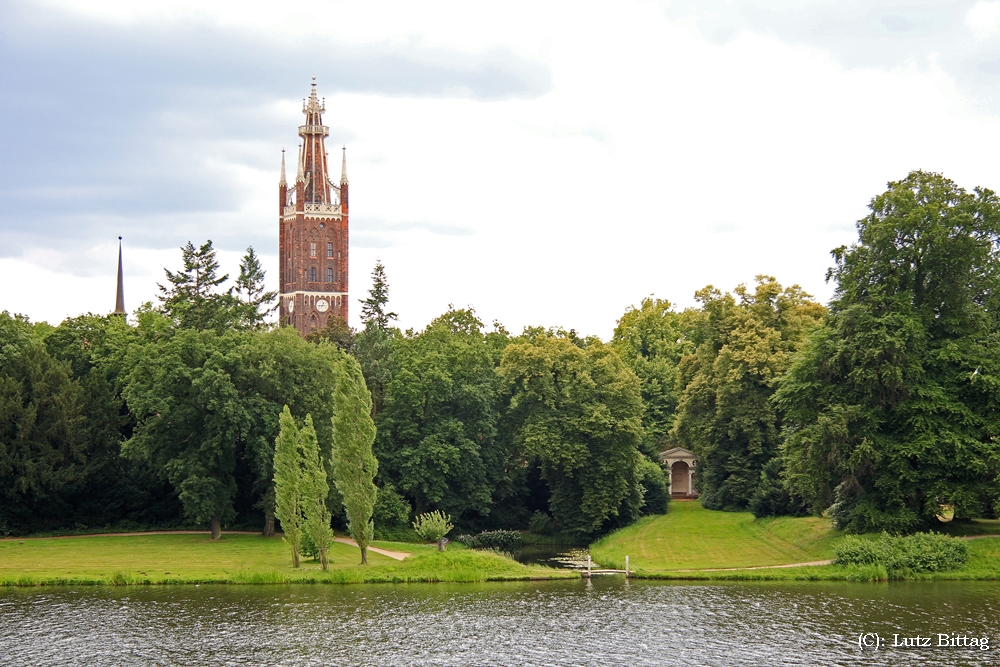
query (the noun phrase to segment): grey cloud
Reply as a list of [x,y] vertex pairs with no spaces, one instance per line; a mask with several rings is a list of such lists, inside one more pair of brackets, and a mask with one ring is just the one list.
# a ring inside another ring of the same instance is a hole
[[668,17],[693,19],[704,36],[719,43],[727,42],[746,30],[771,35],[784,41],[822,48],[847,68],[894,68],[914,65],[925,68],[933,64],[944,69],[975,102],[991,113],[1000,112],[1000,71],[995,65],[1000,57],[1000,40],[975,41],[964,19],[977,0],[773,0],[766,2],[751,0],[677,0],[667,3],[663,10]]
[[[16,255],[35,243],[68,250],[85,239],[124,234],[153,247],[173,247],[189,238],[213,237],[219,246],[239,250],[249,243],[271,242],[271,220],[235,220],[246,194],[228,164],[276,170],[276,158],[271,147],[287,145],[293,130],[275,119],[268,106],[276,100],[301,97],[308,91],[309,75],[318,75],[322,92],[348,91],[397,96],[462,97],[483,100],[538,97],[552,88],[549,66],[498,47],[472,55],[416,45],[351,47],[318,38],[286,43],[247,33],[200,27],[115,27],[58,15],[53,9],[0,0],[0,183],[0,256]],[[333,140],[349,142],[353,135],[329,113]],[[205,221],[234,218],[231,224],[205,230]]]

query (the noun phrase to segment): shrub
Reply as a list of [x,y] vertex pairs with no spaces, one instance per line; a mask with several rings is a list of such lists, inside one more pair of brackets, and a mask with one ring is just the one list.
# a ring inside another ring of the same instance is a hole
[[439,510],[419,515],[418,515],[412,525],[416,533],[425,540],[435,542],[439,542],[454,526],[450,522],[450,517]]
[[657,464],[643,456],[639,464],[637,473],[638,479],[644,490],[642,511],[643,515],[660,514],[666,513],[669,500],[669,492],[663,469]]
[[477,541],[475,537],[467,534],[462,534],[455,537],[454,541],[462,544],[468,548],[472,549],[477,547]]
[[379,527],[390,528],[408,527],[411,509],[409,502],[400,494],[396,490],[392,484],[387,482],[377,493],[372,516],[377,532]]
[[518,531],[504,530],[495,530],[493,531],[485,531],[478,534],[475,539],[479,548],[489,549],[501,552],[509,552],[516,551],[522,547],[522,536]]
[[890,574],[906,571],[915,572],[929,572],[951,570],[959,568],[966,563],[968,556],[968,547],[966,543],[944,535],[929,533],[919,533],[904,537],[895,537],[883,532],[877,539],[868,539],[852,536],[846,536],[836,549],[836,558],[835,563],[844,565],[865,566],[882,566]]
[[529,520],[528,525],[528,530],[532,533],[539,535],[548,535],[553,534],[558,531],[558,526],[554,520],[549,514],[536,510]]
[[782,463],[781,457],[775,457],[765,464],[761,472],[760,480],[749,502],[749,508],[756,518],[780,516],[805,516],[809,512],[804,500],[790,495],[781,477]]
[[415,533],[410,525],[393,527],[388,527],[375,524],[374,531],[375,540],[413,543],[423,542],[421,537]]
[[312,537],[309,533],[304,531],[300,537],[299,552],[301,556],[318,562],[320,554]]

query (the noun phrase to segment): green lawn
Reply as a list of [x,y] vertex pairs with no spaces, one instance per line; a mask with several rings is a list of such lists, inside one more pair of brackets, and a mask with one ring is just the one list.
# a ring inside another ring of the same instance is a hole
[[[834,547],[844,534],[832,529],[826,519],[816,517],[756,519],[749,513],[704,510],[698,502],[672,502],[666,515],[647,517],[602,539],[591,546],[591,553],[595,561],[604,567],[623,568],[625,555],[630,556],[630,565],[639,577],[678,579],[744,580],[851,580],[857,573],[843,566],[835,565],[749,570],[721,570],[716,568],[748,568],[820,561],[834,558]],[[907,575],[908,579],[1000,579],[1000,520],[976,520],[970,522],[941,524],[941,531],[954,536],[992,536],[969,540],[969,562],[959,570]]]
[[832,529],[826,519],[815,517],[763,519],[757,521],[750,513],[703,510],[699,502],[671,502],[668,514],[646,517],[634,524],[605,537],[591,546],[591,553],[595,561],[605,567],[622,568],[627,554],[632,568],[647,571],[689,569],[754,567],[816,561],[833,558],[833,546],[840,534]]
[[330,572],[322,572],[318,563],[305,560],[299,569],[292,568],[288,546],[279,538],[267,538],[255,535],[226,535],[214,543],[207,535],[157,535],[0,540],[0,585],[133,583],[138,584],[189,583],[283,583],[301,581],[356,583],[371,581],[476,581],[577,576],[576,574],[539,567],[527,567],[496,554],[461,550],[438,553],[433,546],[385,542],[377,542],[375,546],[415,554],[401,562],[369,551],[369,566],[359,567],[360,553],[356,547],[334,542],[329,551]]

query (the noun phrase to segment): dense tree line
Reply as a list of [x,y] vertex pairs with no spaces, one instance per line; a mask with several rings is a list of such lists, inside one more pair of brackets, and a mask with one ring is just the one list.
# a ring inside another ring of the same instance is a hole
[[[931,525],[946,507],[959,519],[1000,513],[998,282],[1000,278],[1000,202],[988,189],[966,192],[941,175],[916,171],[872,200],[853,245],[834,250],[835,296],[827,308],[799,289],[765,275],[728,293],[709,286],[696,293],[697,306],[682,310],[652,296],[622,315],[609,343],[556,328],[529,328],[514,336],[497,323],[487,328],[472,309],[450,309],[419,331],[396,328],[384,266],[377,264],[357,332],[338,318],[302,339],[293,329],[267,324],[275,295],[264,290],[261,265],[250,248],[231,287],[219,271],[211,243],[182,247],[183,269],[167,273],[159,304],[140,307],[132,321],[89,315],[66,320],[57,327],[0,314],[0,533],[74,528],[201,525],[260,526],[273,533],[276,507],[287,514],[288,484],[276,500],[275,442],[283,419],[286,433],[307,433],[310,466],[323,467],[325,506],[317,514],[354,533],[359,541],[406,532],[415,514],[443,511],[464,531],[522,527],[588,538],[667,508],[668,490],[658,453],[677,444],[698,454],[697,483],[705,507],[767,515],[827,512],[843,529],[907,532]],[[335,419],[345,424],[345,396],[370,407],[355,440],[342,440],[357,467],[338,469]]]

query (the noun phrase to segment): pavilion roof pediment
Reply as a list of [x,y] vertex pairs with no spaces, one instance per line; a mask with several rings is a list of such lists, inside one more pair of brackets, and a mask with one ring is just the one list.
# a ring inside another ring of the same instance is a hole
[[674,447],[660,453],[660,458],[665,462],[680,461],[680,460],[693,462],[697,460],[697,455],[691,451],[681,447]]

